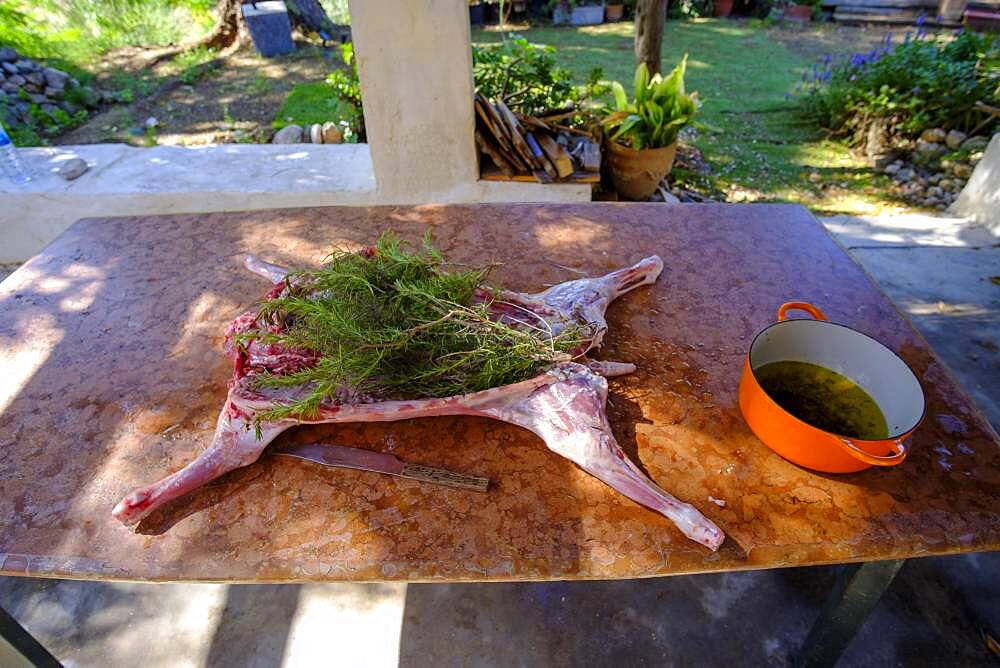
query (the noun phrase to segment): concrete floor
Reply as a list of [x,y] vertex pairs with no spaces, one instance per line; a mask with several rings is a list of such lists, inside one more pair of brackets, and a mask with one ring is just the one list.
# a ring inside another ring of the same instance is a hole
[[[157,666],[452,665],[523,666],[618,665],[780,666],[790,664],[836,575],[832,567],[781,570],[615,582],[455,585],[350,584],[286,586],[166,585],[111,584],[0,577],[0,602],[68,666],[132,665]],[[910,216],[881,219],[829,219],[824,222],[909,316],[974,395],[995,426],[1000,427],[1000,287],[989,279],[1000,274],[1000,245],[994,237],[961,221]],[[1000,553],[908,561],[841,662],[843,666],[999,665],[987,648],[983,633],[1000,634]]]

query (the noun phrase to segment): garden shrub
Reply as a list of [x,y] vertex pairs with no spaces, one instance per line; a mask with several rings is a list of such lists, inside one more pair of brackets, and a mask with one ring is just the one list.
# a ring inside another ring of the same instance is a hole
[[602,93],[607,89],[600,83],[604,75],[600,67],[592,70],[584,87],[573,85],[573,76],[569,71],[556,65],[554,47],[532,43],[522,37],[515,35],[500,44],[483,46],[473,46],[473,73],[477,92],[489,98],[503,97],[511,107],[524,113],[535,114],[546,110],[562,108],[571,105],[577,105],[584,100]]
[[668,3],[668,18],[679,19],[710,17],[714,16],[714,4],[713,0],[675,0]]
[[34,58],[57,59],[65,63],[87,65],[107,50],[132,45],[166,45],[192,39],[208,31],[214,25],[211,12],[216,0],[0,0],[0,45],[14,47],[20,54]]
[[329,74],[324,82],[300,84],[293,87],[272,124],[276,130],[293,123],[305,127],[309,125],[331,121],[339,125],[346,143],[354,143],[366,141],[357,68],[353,55],[353,44],[347,43],[340,46],[346,69],[339,69]]
[[891,36],[886,37],[881,47],[864,54],[854,54],[847,62],[835,63],[829,55],[807,72],[799,88],[801,109],[808,118],[837,135],[859,144],[872,121],[879,119],[891,135],[914,138],[927,128],[937,127],[968,132],[978,126],[988,131],[997,124],[995,120],[979,125],[988,117],[973,107],[977,101],[996,106],[1000,101],[1000,55],[997,36],[958,30],[953,39],[940,37],[928,38],[921,27],[913,39],[908,33],[902,44],[893,45]]
[[353,142],[366,142],[366,136],[360,83],[356,59],[354,58],[353,43],[349,42],[341,45],[341,55],[346,68],[337,70],[328,75],[325,83],[344,104],[344,108],[348,110],[343,119],[346,123],[345,140]]
[[[516,34],[499,45],[473,46],[473,68],[476,90],[489,98],[504,97],[512,108],[523,113],[533,113],[575,105],[579,108],[583,102],[606,92],[608,88],[602,81],[604,71],[597,67],[591,72],[586,86],[575,86],[570,71],[556,66],[553,47],[532,43]],[[352,44],[348,43],[341,46],[345,68],[335,70],[328,75],[324,83],[296,86],[273,125],[278,128],[293,122],[309,121],[301,111],[309,104],[339,107],[342,120],[346,121],[348,131],[344,137],[349,141],[365,141],[360,85]]]

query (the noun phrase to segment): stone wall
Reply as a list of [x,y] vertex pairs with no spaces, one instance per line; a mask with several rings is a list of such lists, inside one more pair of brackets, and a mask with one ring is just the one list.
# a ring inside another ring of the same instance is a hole
[[92,87],[81,85],[79,81],[67,73],[23,57],[10,47],[1,47],[0,52],[0,119],[9,129],[32,122],[32,110],[55,119],[63,112],[71,117],[78,112],[97,105],[100,101],[100,94]]

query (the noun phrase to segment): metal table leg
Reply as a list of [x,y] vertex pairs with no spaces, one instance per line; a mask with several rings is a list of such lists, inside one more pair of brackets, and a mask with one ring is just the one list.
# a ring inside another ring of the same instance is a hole
[[51,654],[26,630],[20,625],[16,619],[0,607],[0,664],[21,665],[33,665],[39,668],[61,668],[59,661]]
[[801,650],[796,663],[801,667],[833,667],[854,637],[903,564],[904,559],[844,565],[833,587]]

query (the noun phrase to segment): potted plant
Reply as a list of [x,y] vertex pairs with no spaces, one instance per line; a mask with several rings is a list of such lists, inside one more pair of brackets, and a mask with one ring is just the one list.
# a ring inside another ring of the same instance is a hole
[[618,81],[611,84],[614,100],[614,110],[608,109],[602,123],[605,133],[610,177],[619,195],[632,200],[646,200],[655,192],[660,182],[671,170],[675,155],[678,132],[693,119],[697,108],[697,93],[686,94],[684,84],[687,55],[665,79],[658,74],[650,78],[646,65],[641,62],[636,71],[633,100],[629,101],[622,85]]
[[568,23],[577,26],[602,24],[604,19],[604,0],[553,0],[551,4],[553,15],[553,24],[559,25]]
[[734,0],[714,0],[714,16],[721,18],[727,17],[731,14],[734,4]]
[[813,5],[806,2],[801,3],[787,2],[783,8],[783,17],[786,19],[803,22],[807,22],[811,21],[813,12]]
[[605,22],[614,22],[619,21],[623,18],[625,6],[621,0],[611,0],[605,7]]

